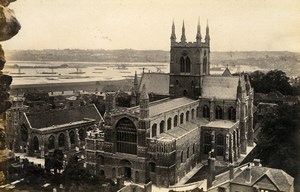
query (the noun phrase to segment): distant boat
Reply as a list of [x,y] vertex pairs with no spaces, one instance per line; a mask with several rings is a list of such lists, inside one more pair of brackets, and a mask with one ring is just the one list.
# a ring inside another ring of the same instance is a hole
[[104,73],[101,71],[95,71],[91,73],[96,73],[100,74]]
[[85,74],[85,72],[79,70],[79,68],[76,68],[76,72],[69,72],[69,74]]
[[114,69],[123,70],[128,70],[128,69],[125,64],[118,64],[116,69],[115,67]]

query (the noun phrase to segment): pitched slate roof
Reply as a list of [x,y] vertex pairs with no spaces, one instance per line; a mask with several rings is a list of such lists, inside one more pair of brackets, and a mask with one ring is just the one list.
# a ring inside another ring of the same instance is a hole
[[28,122],[32,128],[42,128],[59,125],[66,124],[72,122],[82,121],[85,118],[93,119],[97,122],[101,121],[103,120],[101,115],[97,109],[95,105],[85,105],[87,106],[83,106],[66,109],[60,110],[55,110],[40,112],[30,112],[26,113],[26,118],[27,116]]
[[173,109],[177,108],[181,106],[191,104],[189,103],[198,102],[196,101],[185,97],[181,97],[181,98],[167,100],[164,102],[159,103],[152,105],[150,105],[149,109],[149,113],[150,117],[152,117],[161,113],[172,110]]
[[266,189],[274,189],[274,187],[280,190],[281,191],[290,191],[290,190],[293,185],[294,178],[289,175],[282,170],[278,169],[271,168],[258,166],[250,166],[251,178],[250,182],[246,182],[246,179],[247,169],[243,169],[243,171],[236,175],[232,181],[232,183],[251,186],[259,186]]
[[[236,99],[237,88],[239,79],[239,76],[214,76],[210,75],[212,76],[206,76],[203,78],[203,82],[202,97],[207,98],[211,98],[215,97],[217,99]],[[244,78],[241,77],[241,82],[243,90],[245,90],[245,83]]]
[[153,93],[157,95],[169,95],[169,74],[163,73],[143,73],[143,74],[140,81],[139,88],[139,93],[141,93],[142,89],[142,88],[145,84],[148,93]]

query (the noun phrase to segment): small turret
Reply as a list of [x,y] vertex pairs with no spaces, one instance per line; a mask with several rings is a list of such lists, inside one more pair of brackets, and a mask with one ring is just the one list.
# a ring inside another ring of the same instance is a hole
[[246,87],[247,95],[249,95],[251,91],[251,85],[250,80],[248,74],[245,75]]
[[135,70],[134,83],[134,91],[137,92],[138,90],[138,80],[137,73]]
[[181,38],[181,42],[185,43],[186,42],[185,29],[184,21],[183,20],[182,33]]
[[201,42],[202,37],[201,36],[201,30],[200,23],[200,19],[198,18],[197,32],[196,36],[196,40],[199,45]]
[[148,92],[147,94],[145,83],[142,88],[141,94],[140,97],[140,118],[143,119],[149,118],[149,99]]
[[176,38],[175,29],[174,19],[173,21],[172,26],[172,31],[170,39],[171,39],[171,44],[176,42]]
[[208,20],[207,23],[206,30],[205,43],[209,43],[208,44],[210,43],[210,38],[209,31]]
[[242,95],[242,89],[241,80],[241,76],[239,76],[239,79],[237,89],[237,99],[240,99],[241,101]]

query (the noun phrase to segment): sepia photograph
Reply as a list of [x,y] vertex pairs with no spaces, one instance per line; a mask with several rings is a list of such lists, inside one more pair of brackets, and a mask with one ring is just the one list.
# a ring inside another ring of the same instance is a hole
[[209,192],[300,192],[300,0],[292,0],[116,0],[0,0],[0,192]]

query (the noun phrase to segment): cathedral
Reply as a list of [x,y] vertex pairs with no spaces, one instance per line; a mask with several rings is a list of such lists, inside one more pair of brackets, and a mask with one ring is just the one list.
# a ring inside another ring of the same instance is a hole
[[[247,154],[247,146],[253,146],[253,93],[248,76],[243,74],[236,76],[232,75],[227,67],[222,75],[210,75],[210,39],[209,28],[207,24],[204,40],[202,40],[200,25],[198,22],[195,42],[186,42],[185,27],[183,23],[180,41],[176,41],[175,26],[173,22],[171,36],[170,65],[170,74],[156,73],[143,73],[139,83],[136,75],[132,92],[132,108],[117,108],[115,102],[116,93],[106,93],[106,111],[104,117],[104,122],[101,128],[88,133],[86,140],[86,167],[95,174],[103,175],[108,178],[116,178],[125,177],[130,179],[134,182],[144,184],[150,181],[157,186],[169,187],[176,184],[190,171],[206,163],[209,155],[221,163],[226,164],[238,162],[242,154]],[[152,101],[153,95],[158,95],[161,99]]]

